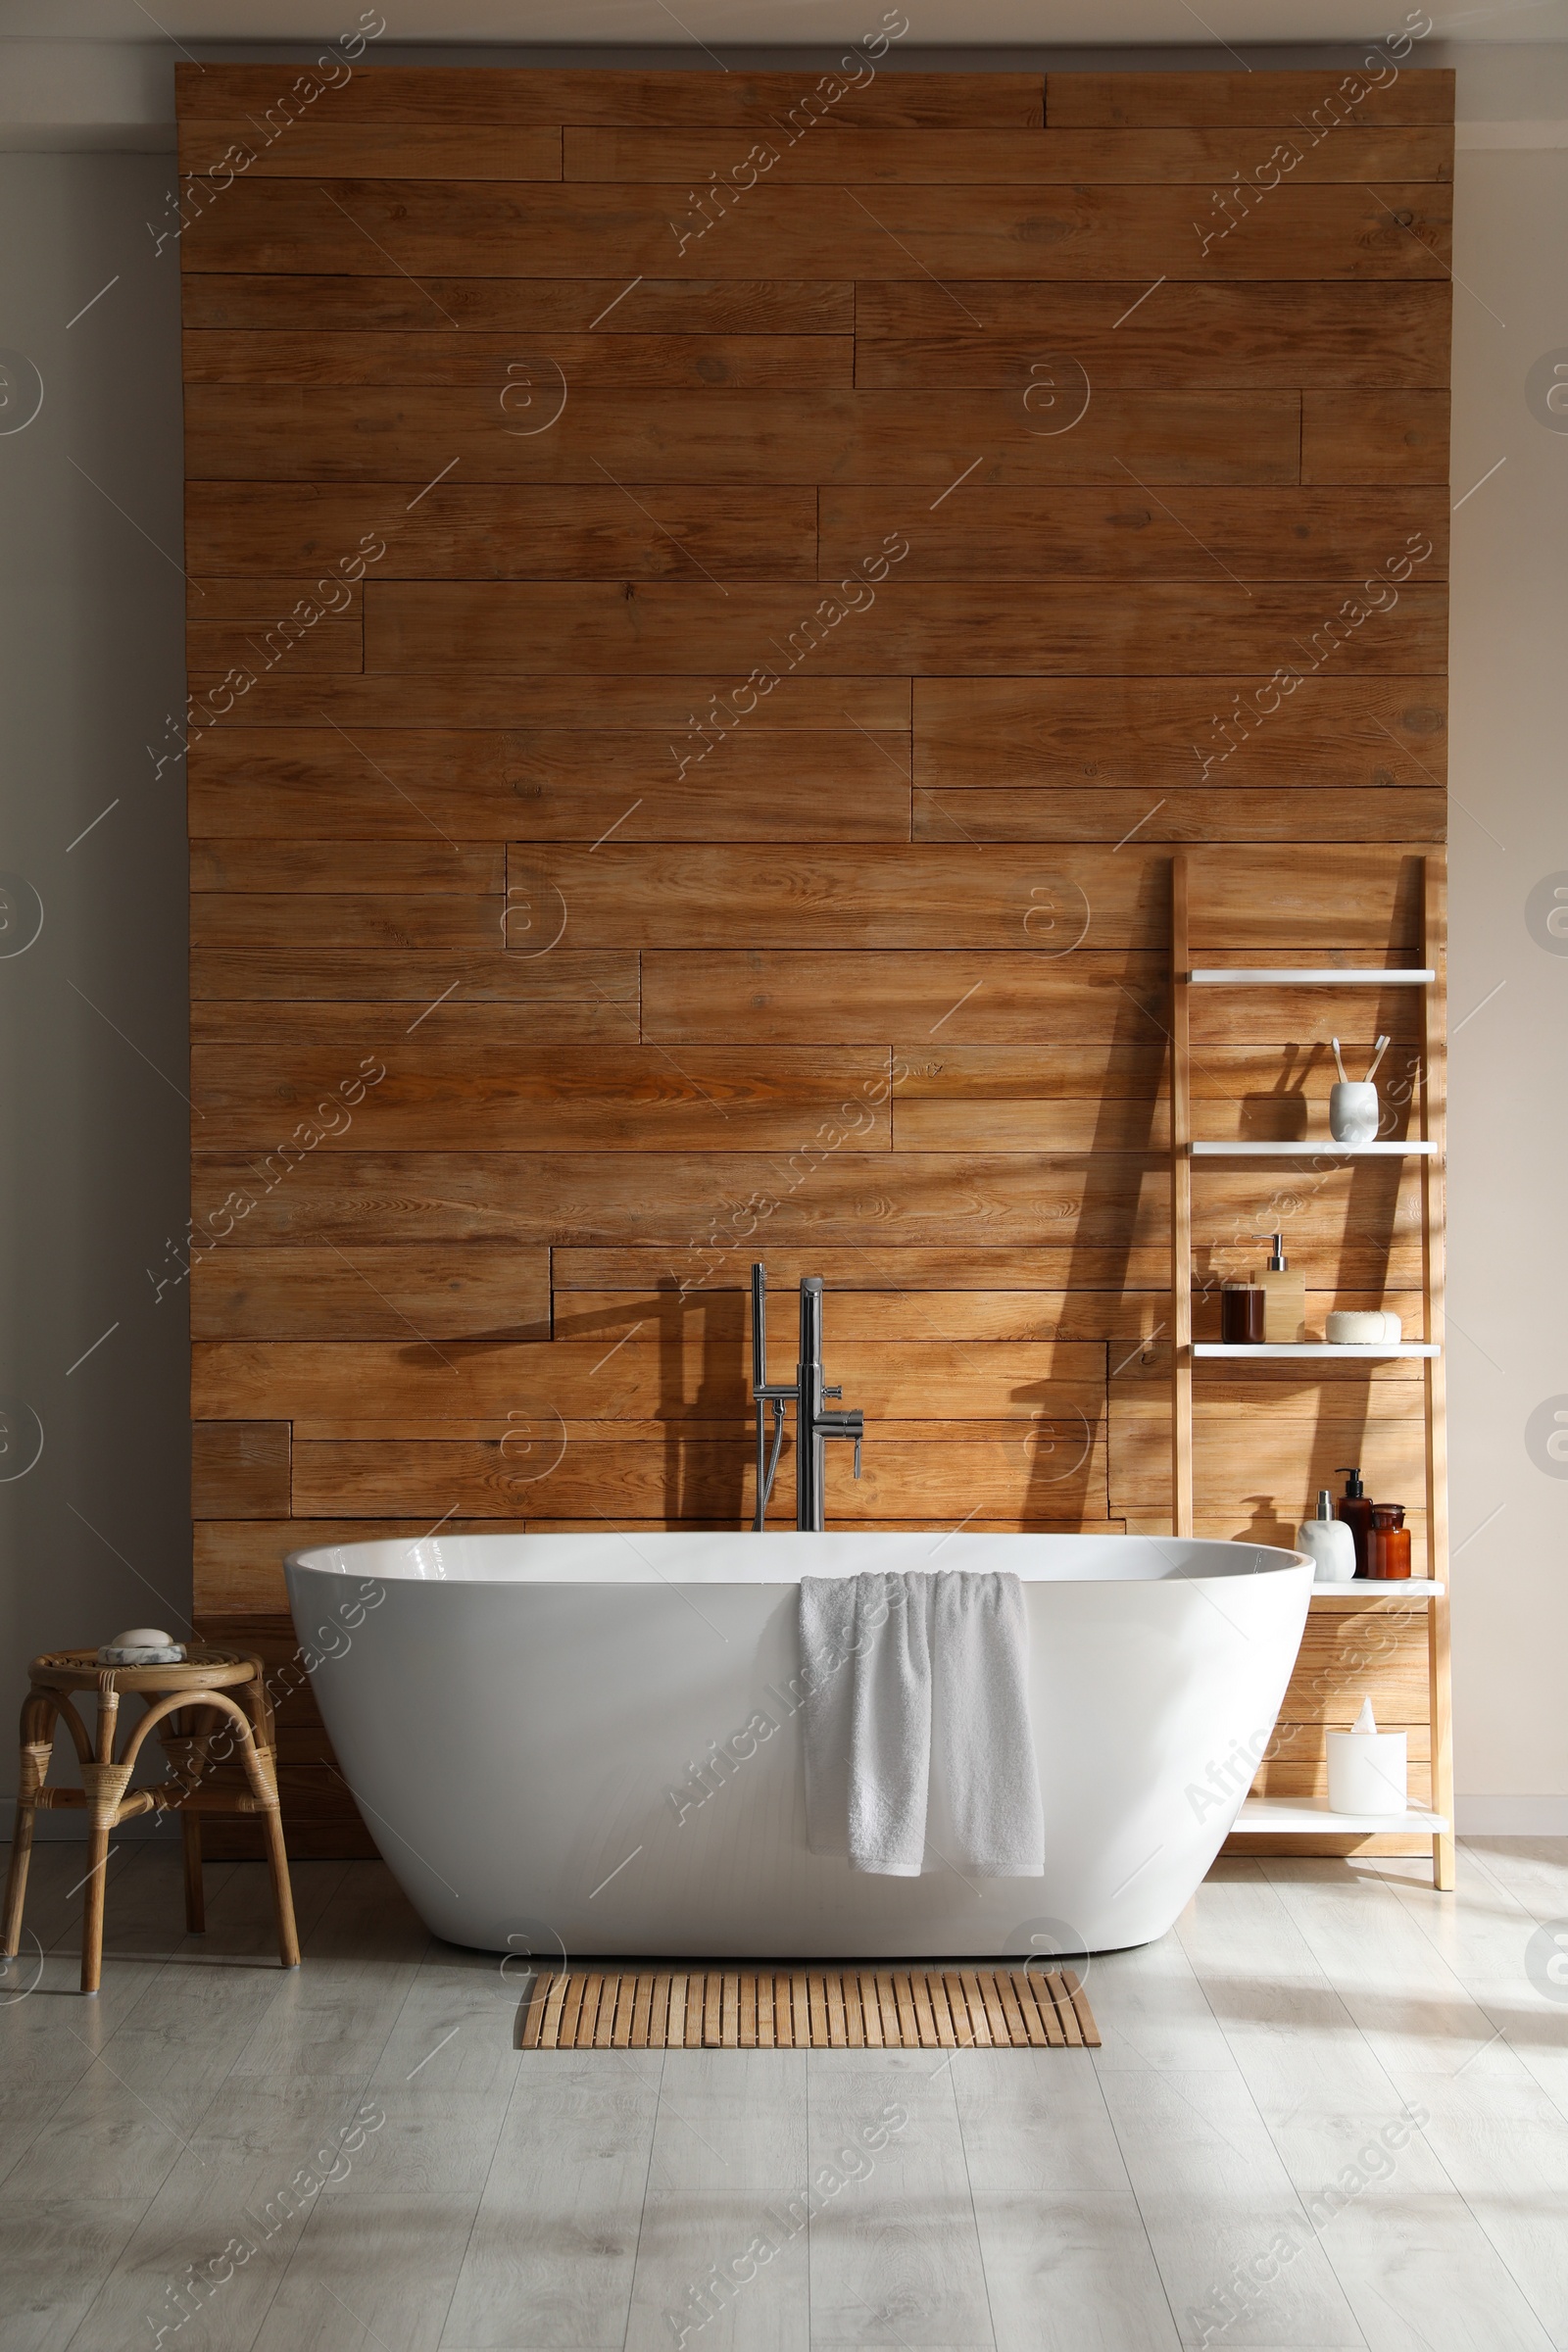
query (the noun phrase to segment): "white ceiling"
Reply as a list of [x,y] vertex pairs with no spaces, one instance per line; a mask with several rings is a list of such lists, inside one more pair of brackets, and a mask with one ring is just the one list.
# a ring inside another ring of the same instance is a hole
[[[1283,44],[1366,41],[1395,34],[1406,20],[1407,0],[904,0],[909,45],[1041,47],[1180,47],[1233,44],[1244,52]],[[384,0],[388,39],[400,43],[595,44],[752,48],[849,42],[876,29],[886,0]],[[330,38],[355,24],[361,0],[160,0],[150,9],[136,0],[0,0],[0,36],[48,39],[207,43],[315,41]],[[1431,7],[1435,38],[1447,43],[1537,42],[1568,38],[1568,0],[1512,0],[1512,5]]]
[[[0,150],[171,150],[174,142],[174,66],[181,58],[306,57],[381,13],[387,24],[368,53],[383,63],[692,66],[706,68],[822,63],[874,32],[895,8],[910,24],[888,52],[888,70],[1071,67],[1270,68],[1347,63],[1371,39],[1388,39],[1423,16],[1412,0],[0,0]],[[1457,67],[1460,147],[1568,145],[1568,0],[1513,0],[1507,5],[1438,8],[1410,62]]]

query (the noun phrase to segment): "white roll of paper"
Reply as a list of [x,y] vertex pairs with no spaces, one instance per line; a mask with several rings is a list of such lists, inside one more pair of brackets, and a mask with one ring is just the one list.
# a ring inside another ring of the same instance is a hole
[[1407,1809],[1407,1735],[1377,1732],[1370,1701],[1366,1699],[1351,1731],[1327,1733],[1329,1807],[1332,1811],[1348,1814],[1397,1814]]

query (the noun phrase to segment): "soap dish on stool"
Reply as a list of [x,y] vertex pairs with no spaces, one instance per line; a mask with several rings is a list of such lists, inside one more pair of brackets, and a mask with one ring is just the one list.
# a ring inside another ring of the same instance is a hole
[[184,1663],[187,1648],[160,1629],[133,1628],[117,1635],[112,1641],[99,1646],[96,1655],[99,1664],[108,1667],[136,1666]]

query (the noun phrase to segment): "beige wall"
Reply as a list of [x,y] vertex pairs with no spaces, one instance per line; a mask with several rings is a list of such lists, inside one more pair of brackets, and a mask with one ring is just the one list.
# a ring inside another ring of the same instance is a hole
[[[1457,164],[1454,336],[1453,539],[1451,848],[1450,1383],[1456,1761],[1462,1826],[1568,1829],[1568,1475],[1546,1475],[1526,1445],[1530,1415],[1556,1396],[1568,1409],[1568,1264],[1564,1253],[1563,1194],[1568,1165],[1568,953],[1546,952],[1526,922],[1532,888],[1568,865],[1568,431],[1548,430],[1526,406],[1526,376],[1539,356],[1568,347],[1568,145],[1461,150]],[[1520,75],[1506,96],[1529,120],[1480,135],[1568,139],[1568,125],[1541,122],[1542,91]],[[1458,113],[1468,113],[1462,70]]]
[[[22,878],[20,926],[0,931],[0,1397],[12,1401],[0,1447],[0,1789],[14,1789],[14,1732],[28,1655],[150,1621],[183,1633],[190,1592],[185,1290],[157,1298],[145,1269],[168,1271],[167,1242],[183,1238],[186,1217],[184,769],[155,770],[145,749],[182,703],[181,457],[177,276],[155,263],[142,220],[161,207],[170,168],[159,155],[0,154],[0,345],[24,353],[43,379],[43,405],[30,423],[0,438],[0,870]],[[73,315],[117,273],[121,281],[73,325]]]

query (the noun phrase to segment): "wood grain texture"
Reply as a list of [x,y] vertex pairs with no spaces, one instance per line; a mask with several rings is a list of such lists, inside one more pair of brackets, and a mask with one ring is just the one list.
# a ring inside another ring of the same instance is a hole
[[[193,1360],[193,1393],[199,1406],[220,1420],[269,1415],[318,1423],[341,1417],[344,1396],[375,1402],[374,1413],[356,1403],[357,1419],[427,1423],[507,1419],[548,1395],[555,1413],[565,1422],[725,1420],[745,1442],[747,1366],[742,1351],[667,1310],[627,1324],[612,1316],[607,1330],[511,1346],[454,1341],[439,1350],[409,1337],[394,1343],[197,1343]],[[1094,1343],[1050,1342],[956,1345],[934,1339],[894,1348],[848,1343],[834,1357],[883,1422],[1033,1422],[1046,1417],[1099,1417],[1103,1396],[1103,1348]],[[780,1335],[781,1365],[788,1334]]]
[[1446,694],[1420,677],[1351,678],[1308,666],[1295,648],[1268,679],[1233,675],[1081,680],[933,677],[914,681],[914,780],[931,791],[1052,788],[1188,790],[1348,790],[1365,802],[1373,788],[1444,788],[1446,772]]
[[672,1044],[719,1035],[755,1041],[848,1043],[899,1034],[958,1044],[1025,1040],[1044,1028],[1071,1043],[1139,1035],[1161,994],[1152,956],[1078,949],[1069,958],[1034,954],[1026,947],[1021,952],[827,956],[760,950],[752,954],[657,952],[644,956],[644,1010],[647,1035]]
[[1151,806],[1150,794],[1095,790],[970,790],[948,797],[916,784],[913,826],[916,841],[990,843],[1120,842],[1141,828],[1152,828],[1167,843],[1326,843],[1352,839],[1419,844],[1440,843],[1446,838],[1446,795],[1440,787],[1368,793],[1335,789],[1222,792],[1173,791]]
[[854,343],[849,336],[631,334],[606,328],[596,333],[551,333],[547,346],[536,346],[530,336],[437,332],[368,336],[348,332],[186,332],[184,354],[186,381],[208,384],[295,384],[477,387],[487,393],[513,423],[527,423],[528,399],[557,366],[572,386],[635,386],[649,389],[792,386],[804,389],[849,385],[853,380]]
[[[700,1254],[697,1264],[722,1263],[738,1233],[743,1249],[851,1250],[864,1246],[871,1200],[880,1250],[1144,1251],[1169,1247],[1161,1153],[1148,1161],[1072,1152],[1045,1171],[1031,1153],[863,1154],[813,1137],[803,1152],[661,1154],[655,1194],[635,1153],[313,1152],[269,1171],[253,1154],[197,1152],[192,1165],[196,1225],[221,1242],[222,1204],[250,1246],[331,1241],[352,1253],[360,1241],[385,1238],[387,1204],[396,1203],[401,1238],[416,1243],[510,1239],[532,1246],[668,1250]],[[1386,1278],[1392,1288],[1414,1288],[1419,1257],[1419,1197],[1413,1178],[1368,1165],[1317,1175],[1289,1194],[1296,1255],[1311,1259],[1325,1286],[1363,1290]],[[1234,1237],[1258,1228],[1275,1187],[1266,1175],[1215,1165],[1195,1192],[1195,1246],[1205,1268],[1211,1252],[1217,1278],[1252,1262],[1256,1253]]]
[[703,2007],[669,1999],[669,1978],[649,1972],[606,1971],[600,1981],[596,2015],[590,2020],[588,1999],[575,2003],[557,1973],[540,1974],[527,1995],[516,2041],[521,2050],[615,2046],[693,2048],[856,2047],[1099,2047],[1102,2037],[1076,1975],[1027,1971],[914,1972],[913,2035],[907,2040],[897,2017],[884,2021],[874,1974],[835,1969],[809,1973],[806,2015],[795,2018],[791,1977],[749,1970],[705,1974]]
[[[769,1240],[764,1252],[771,1280],[792,1288],[806,1272],[820,1268],[826,1284],[853,1297],[863,1295],[881,1304],[893,1294],[919,1298],[925,1292],[966,1293],[999,1289],[1033,1295],[1073,1281],[1097,1312],[1109,1312],[1114,1296],[1163,1293],[1168,1286],[1168,1257],[1157,1246],[1119,1251],[1047,1244],[1025,1250],[859,1246],[854,1248],[814,1247],[808,1252]],[[755,1250],[745,1248],[674,1250],[562,1247],[552,1252],[552,1279],[557,1294],[649,1288],[707,1297],[746,1293]]]
[[183,229],[184,269],[228,273],[265,270],[381,276],[388,252],[411,274],[577,278],[590,272],[613,250],[627,275],[690,270],[712,277],[998,278],[1099,279],[1134,275],[1142,267],[1182,278],[1405,279],[1442,276],[1446,265],[1451,190],[1431,180],[1282,185],[1242,219],[1206,205],[1197,236],[1191,186],[1083,185],[1033,188],[873,184],[847,204],[841,183],[821,188],[767,179],[705,209],[645,184],[513,182],[502,196],[483,180],[339,179],[325,203],[316,181],[239,179]]
[[[1440,491],[1196,491],[1170,500],[1139,489],[1133,460],[1121,492],[973,489],[919,524],[899,571],[900,580],[1179,579],[1212,583],[1220,577],[1253,581],[1350,579],[1372,571],[1413,535],[1434,543],[1420,574],[1426,583],[1446,577],[1446,497]],[[900,529],[907,513],[906,492],[824,490],[819,496],[821,567],[825,577],[850,571],[864,550]]]
[[1306,484],[1361,484],[1369,487],[1400,480],[1442,482],[1446,481],[1450,401],[1446,391],[1405,391],[1378,394],[1311,390],[1302,394],[1300,479]]
[[[625,1439],[568,1446],[542,1475],[527,1461],[502,1453],[503,1441],[308,1443],[297,1447],[295,1506],[305,1512],[377,1518],[388,1512],[429,1512],[431,1521],[454,1508],[475,1517],[514,1517],[521,1512],[634,1520],[668,1496],[682,1518],[707,1516],[731,1526],[752,1516],[753,1442],[744,1432],[731,1442],[682,1438],[648,1445]],[[888,1522],[949,1528],[966,1518],[978,1483],[995,1496],[999,1511],[1021,1519],[1067,1526],[1105,1525],[1105,1456],[1098,1440],[1085,1448],[1081,1423],[1040,1424],[1016,1439],[932,1445],[923,1436],[906,1443],[884,1438],[864,1447],[862,1480],[833,1477],[831,1510],[842,1525]],[[793,1525],[793,1506],[780,1503],[769,1524]]]
[[[379,727],[416,729],[428,737],[463,736],[471,730],[545,729],[580,732],[655,730],[681,733],[690,718],[735,691],[738,681],[729,673],[688,670],[666,676],[607,676],[597,679],[589,702],[577,677],[538,675],[451,678],[420,671],[407,676],[301,681],[279,674],[259,678],[247,693],[221,708],[204,698],[212,673],[193,679],[193,765],[236,731],[276,727],[344,728],[358,742],[365,730]],[[748,735],[831,730],[908,731],[912,684],[908,677],[847,676],[823,680],[802,675],[781,677],[748,717]],[[427,739],[424,756],[436,766],[453,748]]]
[[[581,943],[657,948],[1026,948],[1044,960],[1078,948],[1163,948],[1168,942],[1168,847],[1059,845],[1029,858],[999,860],[972,847],[656,847],[628,845],[619,834],[597,849],[510,849],[507,887],[557,888],[570,905],[574,935]],[[1299,953],[1302,962],[1414,960],[1417,938],[1417,861],[1407,852],[1369,844],[1329,900],[1290,849],[1257,849],[1242,872],[1221,849],[1196,854],[1191,865],[1204,886],[1194,934],[1206,956],[1245,947]],[[1049,1069],[1050,1043],[1042,1040],[1036,1065]],[[1374,1035],[1360,1020],[1353,1035]]]
[[856,286],[843,280],[643,278],[634,285],[613,271],[613,256],[604,255],[605,276],[538,279],[451,277],[426,273],[418,283],[399,273],[372,278],[267,271],[188,277],[183,285],[183,318],[186,330],[348,332],[353,334],[484,332],[588,334],[612,305],[616,323],[603,332],[672,335],[843,335],[855,332]]
[[[784,1150],[807,1143],[844,1105],[858,1151],[888,1147],[890,1075],[887,1052],[780,1048],[760,1054],[748,1046],[695,1047],[673,1056],[657,1044],[600,1048],[590,1059],[574,1047],[489,1047],[480,1054],[420,1034],[405,1042],[373,1095],[373,1118],[331,1127],[319,1149],[408,1149],[438,1132],[448,1150],[657,1152]],[[337,1047],[282,1047],[196,1046],[191,1064],[193,1099],[204,1149],[266,1148],[333,1089],[344,1058]]]
[[[186,612],[188,622],[241,619],[265,624],[293,611],[304,600],[318,592],[336,618],[363,617],[363,581],[308,576],[307,568],[316,559],[309,550],[298,558],[273,564],[265,560],[245,565],[246,576],[201,576],[200,565],[186,583]],[[298,576],[270,576],[287,573],[292,563],[298,563]],[[328,551],[318,551],[324,568]],[[357,538],[341,544],[355,545]]]
[[199,948],[277,947],[292,939],[302,947],[354,948],[489,948],[502,933],[503,906],[484,898],[416,893],[395,895],[384,892],[345,893],[229,892],[193,894],[190,904],[191,940]]
[[225,183],[236,171],[258,178],[396,178],[559,180],[562,175],[562,133],[559,126],[544,124],[474,127],[452,123],[357,122],[331,110],[318,119],[280,110],[281,89],[260,124],[241,116],[229,122],[188,117],[179,125],[179,172]]
[[[1362,1465],[1369,1493],[1393,1500],[1420,1493],[1423,1447],[1419,1423],[1304,1418],[1297,1422],[1259,1418],[1244,1404],[1207,1409],[1195,1402],[1195,1503],[1200,1516],[1239,1487],[1273,1519],[1289,1521],[1298,1495],[1338,1489],[1337,1465],[1352,1459]],[[1125,1412],[1112,1402],[1110,1509],[1119,1516],[1158,1509],[1168,1494],[1170,1471],[1168,1434],[1164,1410],[1144,1415]],[[1421,1696],[1425,1701],[1425,1656],[1422,1642]]]
[[267,1419],[224,1414],[210,1420],[195,1419],[192,1432],[193,1513],[214,1519],[286,1513],[289,1509],[290,1431],[287,1419]]
[[1204,283],[1167,276],[1163,283],[1125,281],[1041,286],[1020,282],[866,281],[855,289],[856,382],[865,388],[964,389],[987,385],[1026,388],[1040,360],[1055,353],[1073,355],[1098,387],[1444,387],[1448,375],[1450,295],[1445,284],[1401,282],[1373,286],[1345,281]]
[[[426,579],[720,576],[750,579],[816,577],[816,504],[811,490],[783,489],[740,503],[726,490],[691,489],[656,497],[601,480],[560,489],[439,486],[402,518],[375,566],[377,577]],[[192,482],[186,520],[188,559],[211,596],[214,574],[238,575],[332,562],[386,513],[407,509],[407,494],[382,483],[281,485]],[[763,382],[777,382],[772,339],[757,338]],[[263,345],[330,342],[333,338],[268,335],[245,339]],[[397,337],[344,337],[358,352]],[[246,616],[269,616],[288,606],[274,599]],[[402,373],[398,382],[430,380],[430,368],[421,375]],[[297,373],[247,380],[295,382]]]
[[[1012,187],[1039,185],[1213,184],[1234,179],[1251,184],[1255,169],[1284,148],[1273,168],[1276,178],[1308,181],[1447,180],[1452,176],[1452,129],[1436,124],[1394,128],[1344,128],[1332,139],[1259,143],[1250,126],[1125,130],[1093,128],[902,131],[844,127],[829,141],[783,135],[758,141],[752,152],[757,176],[826,186],[891,184]],[[709,131],[571,127],[565,131],[561,176],[569,181],[693,184],[714,177],[726,181],[736,161],[734,141]],[[483,169],[449,176],[497,177],[509,174]],[[555,176],[543,169],[511,176]]]
[[[1101,1344],[1118,1338],[1141,1338],[1151,1333],[1157,1318],[1149,1298],[1089,1291],[921,1291],[845,1293],[835,1315],[835,1332],[847,1343],[1053,1341]],[[692,1320],[713,1344],[740,1341],[746,1334],[746,1301],[741,1291],[609,1291],[565,1290],[558,1277],[554,1330],[559,1337],[620,1332],[649,1322],[662,1331],[666,1319]],[[919,1269],[900,1259],[899,1272],[912,1279]],[[1086,1379],[1096,1375],[1083,1361],[1077,1368]]]
[[[734,72],[719,79],[710,71],[602,69],[386,68],[372,62],[328,79],[333,115],[354,122],[451,125],[580,124],[770,127],[778,116],[810,96],[820,97],[821,72]],[[833,101],[849,121],[887,127],[931,129],[1004,124],[1038,128],[1044,121],[1043,79],[1030,74],[861,73]],[[294,68],[272,64],[175,67],[180,120],[205,122],[265,110],[291,85]],[[1305,77],[1317,92],[1322,77]],[[1441,114],[1415,120],[1447,120]]]
[[256,1250],[234,1242],[196,1255],[191,1272],[191,1329],[195,1339],[321,1340],[478,1339],[549,1340],[552,1326],[549,1252],[474,1245],[423,1248],[367,1242],[350,1254],[332,1247]]
[[1419,584],[1377,602],[1354,579],[1246,590],[1226,581],[1114,583],[1100,591],[1047,580],[1013,584],[890,582],[874,595],[858,573],[819,591],[655,581],[645,585],[375,582],[368,590],[366,668],[398,671],[419,657],[428,667],[483,671],[576,668],[582,673],[667,669],[696,638],[739,671],[772,676],[776,658],[789,667],[808,661],[818,672],[898,667],[911,673],[1009,674],[1032,662],[1043,674],[1197,672],[1332,662],[1338,671],[1442,674],[1446,657],[1446,601],[1443,589]]
[[[570,397],[548,431],[514,432],[496,389],[270,384],[193,384],[185,392],[187,475],[200,480],[387,482],[392,494],[372,519],[383,538],[396,531],[415,494],[456,465],[467,483],[590,483],[670,484],[797,485],[826,480],[929,487],[911,502],[911,523],[981,458],[976,486],[1084,481],[1124,485],[1124,452],[1132,451],[1140,479],[1153,484],[1290,485],[1299,478],[1301,395],[1288,390],[1111,390],[1091,404],[1078,428],[1054,435],[1036,431],[1017,389],[953,391],[937,403],[915,391],[736,391],[704,413],[705,431],[693,433],[690,392],[590,388]],[[1436,442],[1444,396],[1407,392],[1337,396],[1348,405],[1324,413],[1323,480],[1364,478],[1333,473],[1339,443],[1361,465],[1377,454],[1391,482],[1443,480]],[[1404,444],[1405,419],[1427,426],[1420,446]]]
[[[1274,70],[1267,72],[1178,72],[1135,74],[1051,73],[1047,77],[1047,120],[1054,128],[1072,125],[1153,128],[1171,125],[1239,124],[1287,125],[1324,110],[1328,121],[1348,119],[1362,124],[1452,124],[1454,95],[1452,69],[1402,68],[1391,51],[1361,72]],[[1325,109],[1331,97],[1342,102],[1336,110]]]
[[[776,1291],[824,1277],[831,1375],[868,1415],[864,1479],[832,1471],[830,1517],[858,1527],[1169,1527],[1170,872],[1184,855],[1195,960],[1404,965],[1423,955],[1421,859],[1445,833],[1451,75],[1386,57],[1384,71],[1079,74],[389,68],[367,55],[345,79],[278,61],[178,67],[187,490],[197,1592],[207,1626],[247,1630],[282,1673],[296,1653],[280,1562],[294,1545],[429,1529],[735,1526],[751,1511],[745,1285],[759,1254]],[[1286,1543],[1317,1478],[1357,1457],[1426,1544],[1420,1381],[1398,1364],[1199,1368],[1194,1384],[1197,1531]],[[1196,1335],[1215,1329],[1219,1286],[1283,1226],[1315,1328],[1335,1304],[1419,1309],[1422,1185],[1396,1162],[1197,1163],[1190,1178]],[[1356,1058],[1387,1030],[1390,1130],[1415,1126],[1433,1042],[1407,990],[1193,991],[1188,1057],[1192,1127],[1208,1140],[1302,1140],[1324,1132],[1332,1031]],[[1428,1759],[1427,1699],[1406,1639],[1313,1630],[1259,1785],[1315,1791],[1324,1731],[1373,1688]],[[300,1852],[363,1852],[368,1840],[304,1689],[283,1727],[284,1801]],[[968,1984],[964,2016],[993,2039],[1008,2022]]]
[[[734,843],[664,847],[629,843],[624,827],[598,849],[513,846],[508,853],[509,887],[540,896],[557,890],[571,908],[573,935],[587,948],[611,941],[640,949],[1037,949],[1155,945],[1163,935],[1163,914],[1156,904],[1159,861],[1132,849],[1122,856],[1074,848],[1005,862],[964,845],[943,848],[886,843],[870,847],[754,848]],[[714,759],[742,749],[742,737]]]
[[639,1036],[636,1003],[596,998],[535,999],[516,1003],[471,1003],[448,993],[412,1017],[412,1007],[397,1001],[310,999],[283,1002],[263,996],[197,1000],[190,1005],[193,1043],[335,1045],[351,1049],[347,1065],[353,1068],[368,1048],[400,1044],[416,1024],[428,1041],[443,1040],[474,1055],[503,1045],[623,1045]]
[[526,1004],[576,1000],[636,1004],[639,973],[635,956],[558,951],[537,956],[504,952],[498,918],[492,947],[471,953],[400,953],[326,949],[305,954],[279,947],[254,950],[200,949],[191,959],[192,998],[340,1000],[435,1005],[436,1002]]
[[[254,832],[264,818],[286,838],[379,844],[401,837],[427,850],[464,839],[502,843],[615,840],[869,841],[904,844],[911,833],[908,736],[843,724],[808,734],[738,727],[733,700],[725,700],[726,720],[691,701],[664,730],[518,729],[509,733],[314,729],[217,729],[191,751],[191,822],[208,836]],[[521,930],[508,917],[507,943],[518,945]],[[848,696],[834,715],[842,721],[854,708]],[[514,882],[527,866],[514,856]],[[612,606],[625,590],[607,591]]]
[[[808,1152],[661,1155],[657,1192],[635,1154],[518,1155],[425,1151],[303,1156],[269,1179],[250,1154],[197,1153],[192,1166],[197,1226],[217,1231],[224,1202],[250,1243],[331,1241],[352,1251],[358,1240],[385,1237],[385,1203],[397,1202],[401,1237],[416,1243],[513,1238],[532,1245],[690,1250],[710,1237],[720,1251],[739,1227],[767,1225],[767,1239],[853,1248],[865,1242],[867,1174],[871,1173],[879,1243],[919,1248],[1159,1247],[1169,1239],[1154,1171],[1108,1162],[1086,1179],[1082,1164],[1043,1174],[1028,1154],[867,1155],[812,1140]],[[1325,1187],[1301,1222],[1327,1238],[1344,1225],[1344,1202]],[[1212,1180],[1215,1230],[1223,1234],[1225,1210],[1245,1201],[1250,1219],[1256,1189]]]
[[497,844],[460,845],[431,836],[419,842],[303,841],[296,838],[190,839],[190,865],[192,893],[276,894],[290,899],[321,895],[451,896],[505,897],[506,852]]
[[363,624],[359,613],[340,618],[328,617],[312,622],[300,608],[307,602],[285,593],[270,612],[246,619],[225,620],[197,617],[187,622],[187,646],[190,662],[205,670],[263,674],[283,661],[295,676],[360,672],[364,670]]

